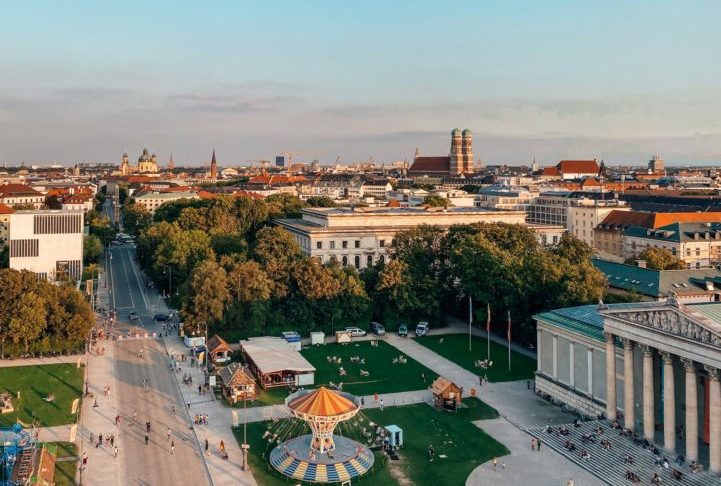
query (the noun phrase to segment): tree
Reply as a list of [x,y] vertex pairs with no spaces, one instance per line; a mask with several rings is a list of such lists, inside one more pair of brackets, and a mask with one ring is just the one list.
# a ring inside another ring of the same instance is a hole
[[427,205],[433,207],[438,207],[453,206],[448,199],[436,194],[431,194],[424,197],[423,201],[423,205]]
[[83,259],[86,264],[91,263],[97,263],[98,259],[103,253],[103,244],[101,240],[96,236],[92,234],[87,234],[89,235],[84,236],[83,247]]
[[307,205],[304,202],[296,196],[286,193],[278,193],[267,197],[265,200],[270,208],[270,212],[274,217],[281,218],[299,218],[301,215],[301,209]]
[[669,250],[662,248],[648,247],[636,256],[628,260],[628,263],[633,263],[637,260],[645,260],[648,268],[659,270],[685,269],[685,264],[674,256]]
[[289,290],[290,274],[293,264],[301,258],[301,250],[291,233],[281,227],[266,227],[257,232],[256,240],[252,250],[252,258],[260,263],[274,283],[273,290],[273,297],[278,298],[285,297]]
[[8,324],[8,330],[14,342],[18,343],[22,342],[26,353],[29,351],[30,343],[40,337],[46,325],[47,317],[46,301],[34,291],[30,291],[20,295]]
[[229,283],[229,287],[233,289],[237,300],[247,303],[254,301],[265,301],[270,300],[273,282],[261,266],[256,262],[251,260],[239,263],[235,266],[228,276]]
[[48,208],[49,209],[54,210],[58,210],[62,209],[62,205],[61,203],[55,195],[52,195],[45,198],[45,204]]
[[336,207],[336,203],[330,198],[326,196],[314,196],[307,199],[306,201],[309,206],[314,207],[327,208]]
[[377,291],[385,296],[388,303],[395,311],[397,321],[401,314],[407,314],[411,312],[419,306],[418,301],[411,285],[408,264],[400,260],[391,260],[383,269],[380,273],[377,287]]
[[552,250],[553,253],[569,261],[574,262],[590,261],[593,256],[593,249],[587,244],[578,238],[569,233],[564,232],[559,242]]
[[183,312],[187,324],[191,327],[202,321],[209,324],[222,318],[226,303],[230,300],[230,295],[228,290],[227,275],[224,269],[213,260],[208,259],[199,264],[192,272],[188,284],[190,297],[186,300]]
[[126,232],[133,235],[138,235],[147,229],[152,222],[152,217],[148,210],[144,206],[134,203],[124,205],[123,216],[123,221]]

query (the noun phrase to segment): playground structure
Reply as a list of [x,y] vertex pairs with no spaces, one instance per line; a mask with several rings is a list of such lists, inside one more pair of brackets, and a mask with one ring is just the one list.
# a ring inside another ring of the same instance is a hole
[[0,486],[18,486],[27,484],[34,472],[38,445],[37,441],[33,434],[23,429],[19,423],[8,429],[4,429],[0,428]]
[[280,443],[270,452],[270,461],[274,468],[284,475],[297,480],[322,483],[346,481],[364,474],[373,466],[374,456],[370,449],[362,444],[345,436],[334,435],[334,431],[339,424],[353,418],[360,411],[360,403],[357,397],[350,394],[321,387],[315,390],[299,390],[286,398],[286,406],[292,417],[301,421],[310,428],[311,434],[301,435]]

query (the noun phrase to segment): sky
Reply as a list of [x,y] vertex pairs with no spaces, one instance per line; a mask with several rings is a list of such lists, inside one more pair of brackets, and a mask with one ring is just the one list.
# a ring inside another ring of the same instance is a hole
[[0,17],[0,163],[74,162],[118,162],[125,149],[134,160],[146,145],[164,164],[172,152],[177,166],[206,164],[214,147],[221,165],[245,164],[248,160],[268,159],[283,151],[298,152],[297,161],[343,162],[411,160],[417,146],[424,155],[447,155],[453,127],[468,128],[474,132],[474,154],[486,163],[524,164],[535,158],[544,166],[565,158],[598,158],[610,163],[644,163],[656,152],[669,163],[721,163],[721,1],[563,1],[403,0],[285,1],[83,1],[37,1],[4,3]]

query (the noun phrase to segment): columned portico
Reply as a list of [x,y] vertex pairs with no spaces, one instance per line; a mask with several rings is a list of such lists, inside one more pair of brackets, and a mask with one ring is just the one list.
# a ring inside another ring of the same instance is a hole
[[609,420],[616,420],[617,416],[616,376],[615,335],[608,333],[605,334],[606,342],[606,414]]
[[676,444],[675,435],[676,431],[675,412],[675,387],[673,363],[673,354],[663,351],[661,354],[664,365],[663,381],[664,385],[663,393],[664,429],[664,448],[670,453],[674,453]]
[[633,358],[634,342],[627,338],[623,338],[624,352],[624,424],[627,429],[635,431],[635,408],[634,385],[634,362]]
[[697,461],[699,457],[698,452],[698,386],[697,381],[696,366],[692,359],[682,358],[682,362],[685,370],[685,405],[686,409],[685,414],[686,444],[685,443],[686,453],[687,461]]
[[721,385],[720,381],[719,370],[715,368],[707,366],[706,368],[709,378],[709,430],[710,436],[709,455],[710,471],[718,475],[721,474]]

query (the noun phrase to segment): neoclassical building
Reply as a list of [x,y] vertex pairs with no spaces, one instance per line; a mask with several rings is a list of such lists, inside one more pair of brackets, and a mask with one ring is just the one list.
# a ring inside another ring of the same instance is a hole
[[[688,460],[699,460],[699,446],[708,444],[710,471],[721,475],[721,387],[719,374],[721,369],[721,303],[682,305],[672,294],[666,302],[657,302],[584,306],[556,310],[536,315],[538,339],[537,389],[589,415],[603,413],[610,419],[620,418],[625,427],[638,432],[651,441],[655,439],[655,431],[663,432],[659,437],[667,453],[683,453]],[[678,432],[681,425],[684,431],[682,441]]]
[[126,151],[123,155],[120,168],[121,175],[128,175],[132,173],[157,173],[158,171],[157,157],[155,153],[150,154],[147,148],[144,148],[142,153],[139,158],[136,166],[131,166],[129,163],[129,157]]

